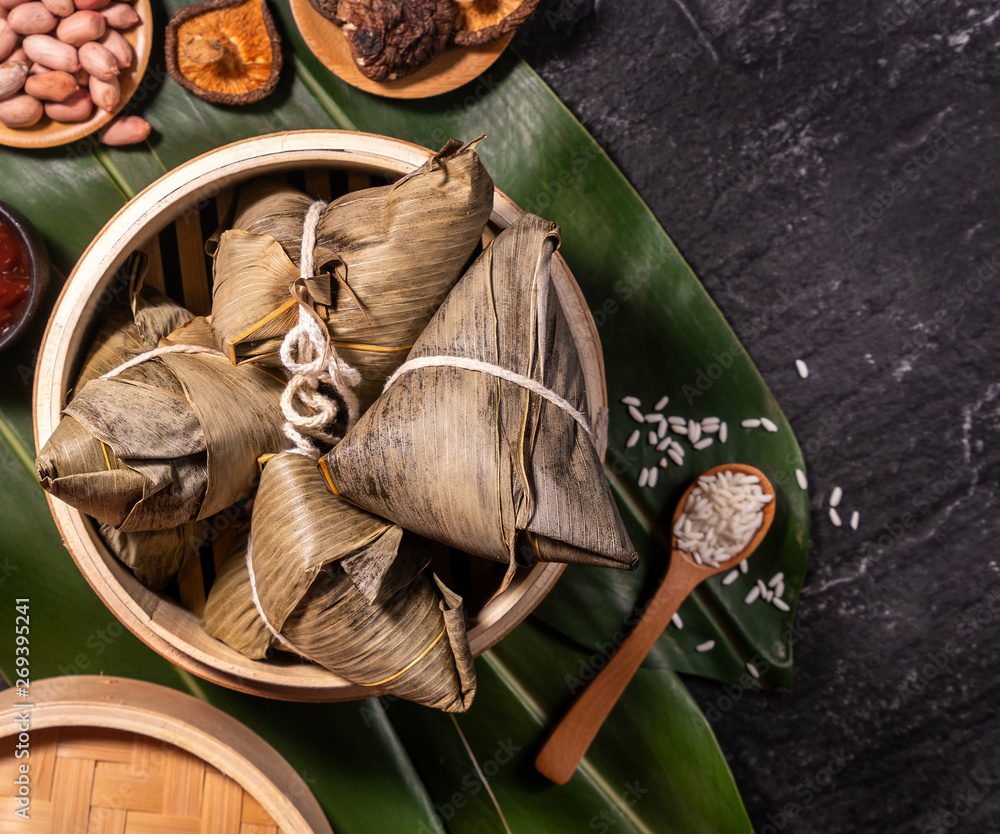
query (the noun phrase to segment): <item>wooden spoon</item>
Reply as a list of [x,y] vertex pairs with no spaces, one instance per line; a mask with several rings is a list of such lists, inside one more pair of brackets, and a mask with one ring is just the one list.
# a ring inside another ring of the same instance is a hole
[[[558,784],[566,784],[608,715],[648,652],[687,596],[706,578],[731,569],[752,554],[764,537],[773,521],[775,504],[773,500],[763,506],[763,519],[760,527],[744,549],[719,567],[697,564],[691,555],[678,549],[676,536],[671,533],[671,556],[668,569],[656,592],[635,627],[611,659],[587,687],[563,717],[542,748],[535,761],[536,767],[542,774]],[[762,491],[774,496],[773,487],[764,474],[752,466],[734,463],[713,467],[700,476],[713,475],[726,470],[758,476]],[[682,511],[697,479],[685,491],[674,513],[671,529]]]

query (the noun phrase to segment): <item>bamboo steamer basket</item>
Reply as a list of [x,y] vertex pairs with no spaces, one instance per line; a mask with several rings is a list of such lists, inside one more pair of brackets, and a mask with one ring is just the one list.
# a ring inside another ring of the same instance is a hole
[[[2,831],[44,834],[135,832],[186,834],[333,834],[321,807],[297,772],[266,742],[242,724],[212,706],[180,692],[142,681],[102,676],[66,676],[32,682],[29,700],[18,698],[12,688],[0,695],[0,796],[6,809]],[[16,816],[21,764],[27,764],[28,820]],[[29,757],[15,758],[18,746],[29,751]]]
[[[197,315],[211,312],[210,263],[204,252],[204,240],[226,216],[238,184],[265,175],[283,175],[315,197],[325,199],[370,186],[373,177],[395,179],[419,166],[432,155],[431,150],[392,138],[349,131],[309,130],[267,135],[224,146],[180,165],[135,196],[109,221],[80,258],[55,305],[40,349],[33,400],[34,430],[38,450],[55,430],[74,378],[89,345],[97,318],[111,297],[110,282],[129,255],[140,248],[150,256],[149,284],[165,291]],[[180,599],[145,588],[105,547],[91,518],[47,495],[54,520],[77,567],[112,613],[146,644],[168,660],[202,678],[239,691],[292,701],[335,701],[359,699],[381,694],[377,689],[356,686],[318,666],[280,655],[266,661],[251,661],[205,633],[199,625],[206,598],[201,564],[191,559],[180,576]],[[552,563],[521,569],[508,589],[493,600],[504,566],[474,558],[457,567],[459,591],[466,594],[471,649],[475,657],[497,643],[535,608],[566,566]],[[596,328],[584,297],[561,256],[555,255],[552,276],[578,346],[586,380],[589,411],[593,414],[607,407],[603,357]],[[523,212],[498,189],[484,243],[515,221]],[[230,539],[223,529],[213,544],[215,564],[220,564]]]

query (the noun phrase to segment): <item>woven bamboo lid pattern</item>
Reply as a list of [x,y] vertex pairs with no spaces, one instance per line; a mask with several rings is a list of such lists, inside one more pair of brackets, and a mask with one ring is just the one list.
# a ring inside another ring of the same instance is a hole
[[[273,748],[240,723],[211,706],[178,692],[144,682],[108,677],[73,676],[33,682],[29,700],[20,699],[12,689],[0,694],[0,803],[5,809],[0,830],[22,834],[280,834],[332,832],[320,807],[302,780]],[[20,765],[27,764],[28,820],[16,815]],[[22,740],[19,717],[29,716],[28,742]],[[18,744],[29,751],[28,757],[15,758]]]

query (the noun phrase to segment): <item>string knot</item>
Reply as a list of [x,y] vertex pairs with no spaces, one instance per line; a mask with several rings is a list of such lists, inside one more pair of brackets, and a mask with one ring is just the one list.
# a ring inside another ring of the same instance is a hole
[[[285,422],[282,428],[285,435],[294,445],[294,451],[317,460],[327,447],[332,447],[342,438],[333,431],[343,403],[347,410],[346,429],[350,428],[358,419],[359,401],[355,390],[361,383],[360,372],[338,357],[331,344],[327,328],[307,305],[300,301],[297,325],[288,332],[281,346],[279,355],[291,378],[281,397],[281,407]],[[300,269],[301,279],[311,278],[314,272],[314,256],[316,229],[320,216],[327,203],[317,200],[311,204],[304,220]]]

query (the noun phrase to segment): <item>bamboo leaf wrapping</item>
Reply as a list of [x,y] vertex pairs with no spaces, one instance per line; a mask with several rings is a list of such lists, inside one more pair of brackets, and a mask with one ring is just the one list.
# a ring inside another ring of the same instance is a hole
[[[419,703],[450,711],[465,711],[476,687],[460,598],[421,570],[396,588],[384,588],[380,599],[371,604],[341,567],[340,560],[369,556],[378,565],[391,564],[398,549],[407,547],[402,529],[330,494],[314,460],[290,452],[272,457],[265,466],[253,512],[250,560],[254,571],[253,580],[261,609],[271,626],[290,642],[295,651],[352,682],[385,690]],[[254,603],[247,557],[247,541],[238,541],[209,594],[203,626],[208,632],[252,658],[262,658],[274,641]]]
[[162,355],[147,360],[110,379],[95,379],[67,406],[64,417],[36,460],[37,476],[46,490],[102,522],[127,532],[165,529],[208,517],[249,495],[257,476],[257,457],[279,451],[286,443],[280,431],[282,419],[278,403],[285,381],[265,370],[249,366],[232,367],[224,358],[207,353]]
[[[393,184],[349,193],[330,204],[322,213],[316,230],[315,273],[304,285],[310,299],[327,324],[336,352],[363,374],[359,395],[362,410],[376,398],[385,380],[400,363],[463,270],[479,242],[493,207],[493,184],[472,144],[464,146],[453,139],[426,163]],[[220,344],[234,362],[275,362],[282,337],[297,321],[297,311],[290,290],[299,277],[303,220],[312,200],[294,189],[266,179],[243,190],[234,219],[234,229],[222,234],[215,256],[212,323]]]
[[[511,381],[483,372],[454,367],[424,367],[403,372],[324,460],[333,488],[353,502],[426,537],[499,562],[554,560],[634,569],[637,560],[606,482],[592,439],[570,413]],[[575,343],[551,281],[549,267],[557,239],[555,225],[528,214],[492,242],[447,298],[408,356],[408,362],[433,357],[459,357],[498,366],[533,380],[564,398],[578,412],[585,413],[583,376]]]

